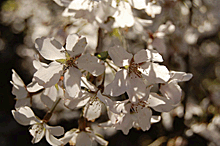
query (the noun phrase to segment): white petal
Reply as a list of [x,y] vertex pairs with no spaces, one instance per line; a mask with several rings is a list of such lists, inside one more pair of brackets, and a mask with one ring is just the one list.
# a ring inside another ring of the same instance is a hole
[[172,80],[176,80],[177,82],[181,82],[190,80],[191,79],[193,75],[191,73],[179,72],[174,71],[170,71],[171,79]]
[[26,107],[21,107],[15,110],[12,110],[12,114],[14,118],[19,124],[27,126],[25,125],[31,125],[35,123],[37,122],[35,121],[38,121],[33,112],[28,106],[24,106]]
[[36,82],[35,78],[33,78],[31,84],[30,82],[27,86],[27,91],[30,92],[36,92],[44,88],[44,87],[39,85],[37,81]]
[[81,77],[81,86],[86,88],[94,92],[96,92],[98,89],[96,86],[86,79],[86,77]]
[[160,121],[161,120],[161,116],[152,116],[151,119],[151,123],[156,123]]
[[108,52],[110,56],[113,61],[117,66],[122,67],[128,65],[129,65],[130,62],[133,56],[133,55],[127,52],[126,50],[119,46],[115,46],[117,47],[113,47],[108,50]]
[[22,99],[27,97],[28,93],[27,91],[24,83],[17,73],[12,69],[13,74],[12,75],[12,81],[10,82],[13,86],[12,90],[12,94],[16,96],[17,99]]
[[122,121],[121,121],[120,125],[117,125],[116,128],[118,130],[122,130],[122,131],[126,136],[128,134],[130,129],[132,128],[133,124],[132,116],[129,114],[125,114],[125,116],[124,116]]
[[35,44],[35,46],[36,48],[43,57],[48,60],[49,60],[66,59],[65,54],[65,52],[61,52],[61,50],[65,50],[64,49],[60,43],[53,38],[47,38],[44,37],[36,39]]
[[127,82],[126,84],[126,79],[128,74],[127,70],[123,69],[123,70],[118,71],[115,76],[114,80],[108,85],[106,87],[104,90],[104,94],[110,95],[113,96],[118,96],[122,94],[126,91],[127,87],[126,86]]
[[89,3],[91,2],[87,0],[83,1],[79,0],[75,0],[73,1],[69,4],[68,8],[74,10],[84,10],[91,9],[92,8],[92,4]]
[[90,138],[90,136],[86,133],[88,132],[81,131],[76,138],[76,146],[91,146],[92,144],[92,138]]
[[52,0],[54,1],[60,6],[65,7],[63,6],[68,6],[70,2],[71,1],[67,1],[63,0],[65,1],[61,0]]
[[56,136],[60,136],[64,134],[64,128],[60,126],[50,126],[46,124],[45,125],[46,131],[47,129],[50,133],[51,134]]
[[140,106],[137,106],[137,107],[138,123],[140,127],[143,131],[149,130],[149,129],[151,126],[151,122],[150,122],[151,120],[152,112],[149,108]]
[[150,16],[153,18],[154,18],[156,14],[160,14],[161,12],[161,8],[162,10],[161,6],[157,5],[155,5],[151,2],[148,2],[148,4],[146,8],[145,7],[145,12]]
[[69,131],[65,133],[64,137],[60,138],[60,139],[63,143],[64,145],[70,141],[71,140],[75,141],[74,142],[74,144],[76,140],[72,140],[75,139],[76,139],[76,138],[78,134],[76,133],[80,131],[79,130],[75,128],[74,128]]
[[148,106],[152,108],[156,111],[161,112],[167,112],[171,111],[174,107],[172,102],[168,99],[165,97],[161,96],[156,93],[151,93],[149,97],[147,103],[148,101]]
[[20,77],[15,71],[16,70],[12,69],[13,74],[12,75],[12,80],[14,84],[18,86],[25,87],[25,85],[21,78]]
[[31,107],[31,98],[24,98],[22,99],[17,99],[15,105],[15,107],[16,109],[22,107],[26,106]]
[[[72,138],[76,138],[78,130],[76,129],[71,129],[71,130],[65,133],[64,137],[60,138],[59,140],[63,142],[64,145],[68,143]],[[74,141],[75,141],[75,140],[74,139]]]
[[84,107],[83,111],[83,115],[86,119],[87,118],[88,121],[92,121],[99,117],[101,114],[101,104],[99,100],[97,99],[91,99],[88,104]]
[[105,69],[104,62],[100,60],[94,56],[91,56],[90,54],[86,54],[82,56],[77,60],[78,64],[78,67],[81,69],[89,71],[93,76],[97,76],[102,74],[103,73]]
[[141,50],[137,52],[134,56],[134,59],[135,63],[140,63],[148,61],[159,62],[163,62],[163,59],[161,55],[155,50],[151,50],[147,49],[148,50]]
[[126,27],[130,27],[134,25],[134,18],[133,13],[131,7],[129,3],[124,1],[120,1],[118,4],[117,8],[118,10],[113,16],[115,19],[115,23],[113,25],[114,28],[119,27],[123,28]]
[[113,125],[113,124],[110,119],[109,121],[97,124],[101,127],[112,127]]
[[75,34],[71,34],[73,35],[69,35],[67,38],[67,48],[66,48],[71,57],[74,57],[83,53],[87,44],[86,38],[85,37],[81,37]]
[[68,108],[73,109],[77,109],[82,107],[88,103],[90,98],[91,98],[93,94],[89,93],[82,93],[80,92],[78,97],[77,98],[73,98],[69,100],[70,99],[66,99],[65,102],[65,104]]
[[[53,87],[47,88],[43,91],[43,94],[41,94],[41,101],[50,109],[51,109],[53,105],[58,98],[58,91],[55,86],[51,86]],[[58,85],[58,89],[62,92],[63,91]]]
[[70,97],[74,97],[78,96],[79,93],[81,88],[80,86],[80,82],[82,74],[80,71],[81,70],[79,70],[74,67],[70,67],[66,72],[64,75],[64,83],[66,91],[66,92]]
[[180,87],[176,82],[175,80],[170,82],[169,82],[165,84],[162,84],[160,88],[160,92],[166,97],[172,101],[173,105],[177,105],[181,100],[182,93],[182,89]]
[[39,69],[34,75],[34,77],[39,84],[40,85],[46,87],[44,88],[50,87],[56,84],[59,80],[63,72],[63,65],[60,64],[56,62],[51,62],[48,67],[43,67],[43,66],[40,68]]
[[116,9],[117,8],[113,8],[109,3],[111,1],[105,2],[106,1],[101,1],[101,3],[100,1],[96,7],[95,6],[93,10],[95,14],[96,20],[100,23],[104,24],[104,23],[107,19],[108,17],[113,15],[115,13]]
[[104,140],[104,138],[100,137],[100,136],[95,134],[92,132],[87,134],[91,135],[91,137],[94,137],[97,142],[101,145],[103,146],[107,146],[108,145],[108,141]]
[[36,123],[36,125],[35,123],[29,131],[30,133],[33,137],[32,141],[31,141],[34,145],[34,143],[38,143],[44,136],[45,134],[45,130],[42,124]]
[[46,67],[48,66],[48,64],[40,62],[39,60],[33,60],[33,65],[36,70],[37,70],[41,67],[43,66]]
[[122,112],[123,111],[125,111],[125,106],[124,108],[125,104],[130,100],[118,101],[113,101],[109,98],[105,96],[102,95],[100,91],[98,91],[97,96],[105,105],[109,107],[109,110],[113,112],[118,114]]
[[47,130],[46,129],[45,136],[47,141],[50,145],[55,146],[61,146],[59,145],[63,144],[63,142],[56,138]]
[[132,7],[136,8],[134,9],[140,9],[138,10],[144,9],[147,5],[146,4],[146,0],[128,0],[128,1]]
[[158,63],[153,63],[148,62],[144,63],[144,64],[140,66],[139,71],[143,72],[142,73],[142,76],[146,79],[148,84],[161,83],[167,82],[170,78],[169,70],[165,67],[167,66],[156,64]]
[[109,109],[107,106],[107,113],[110,120],[111,121],[106,123],[105,122],[106,126],[110,126],[113,125],[113,126],[118,123],[122,121],[125,114],[121,114],[123,113],[119,114],[114,113],[110,110]]
[[27,97],[28,95],[28,93],[25,87],[21,86],[17,86],[14,82],[11,81],[10,83],[13,85],[12,90],[12,94],[16,96],[16,99],[23,99]]
[[143,81],[142,78],[140,78],[136,75],[134,73],[130,73],[130,74],[127,78],[127,89],[126,91],[129,97],[130,102],[135,103],[140,101],[138,100],[142,100],[146,95],[147,97],[147,90],[146,86]]
[[73,48],[79,39],[79,36],[76,34],[71,34],[67,36],[66,41],[66,50],[71,51],[72,51]]

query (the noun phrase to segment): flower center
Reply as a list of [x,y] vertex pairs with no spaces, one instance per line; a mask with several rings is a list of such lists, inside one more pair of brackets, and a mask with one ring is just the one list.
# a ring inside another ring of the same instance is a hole
[[72,58],[72,57],[66,60],[66,65],[69,67],[77,67],[76,63],[75,63],[77,58]]
[[139,65],[135,63],[133,57],[132,59],[129,66],[128,70],[129,74],[132,73],[132,72],[140,78],[142,78],[141,72],[138,70]]

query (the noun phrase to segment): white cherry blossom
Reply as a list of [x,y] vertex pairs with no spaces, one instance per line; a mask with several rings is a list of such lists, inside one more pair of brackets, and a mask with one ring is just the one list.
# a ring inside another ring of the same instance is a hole
[[66,49],[64,49],[60,43],[54,39],[52,38],[40,38],[36,40],[36,47],[39,52],[45,59],[53,61],[48,65],[42,65],[37,71],[34,75],[34,77],[38,82],[38,83],[46,88],[46,87],[50,87],[56,84],[60,79],[61,75],[65,76],[64,77],[63,82],[66,90],[66,94],[71,97],[74,97],[78,95],[80,91],[80,79],[82,75],[81,70],[80,72],[79,68],[89,71],[92,75],[96,76],[102,74],[100,73],[104,72],[105,66],[104,68],[104,63],[98,59],[94,56],[88,55],[86,55],[86,57],[81,56],[84,51],[86,44],[87,46],[86,38],[84,37],[80,37],[76,34],[72,34],[67,37],[66,42]]
[[174,107],[171,107],[169,103],[166,100],[166,98],[159,98],[150,94],[150,92],[151,86],[146,89],[149,95],[144,98],[140,100],[136,103],[132,103],[128,100],[120,101],[113,101],[109,98],[105,96],[100,96],[100,100],[107,106],[109,119],[111,119],[107,122],[99,125],[105,127],[112,126],[116,128],[116,129],[124,131],[122,132],[127,135],[132,127],[139,128],[139,127],[144,131],[149,130],[150,126],[151,128],[151,123],[159,122],[160,118],[160,117],[156,116],[152,116],[152,112],[150,108],[152,108],[157,111],[161,112],[165,111],[169,111]]
[[31,125],[31,128],[29,130],[30,134],[33,136],[32,143],[37,143],[45,136],[47,141],[50,145],[57,146],[62,144],[64,143],[53,136],[62,136],[60,135],[64,134],[64,130],[62,127],[58,126],[49,126],[42,120],[35,116],[32,110],[28,106],[24,106],[24,107],[17,108],[16,110],[12,110],[12,112],[13,116],[18,123],[25,126],[30,125]]
[[124,93],[124,92],[128,92],[127,93],[131,102],[134,103],[146,96],[146,86],[157,83],[163,83],[169,80],[170,77],[168,69],[165,66],[154,63],[154,61],[161,62],[163,61],[162,56],[154,50],[141,50],[134,55],[131,54],[127,52],[127,51],[120,47],[109,48],[109,54],[115,64],[122,68],[116,73],[114,81],[105,87],[104,93],[113,96],[118,96]]

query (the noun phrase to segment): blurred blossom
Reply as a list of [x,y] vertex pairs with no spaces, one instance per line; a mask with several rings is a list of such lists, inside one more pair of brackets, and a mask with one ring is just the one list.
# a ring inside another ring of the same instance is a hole
[[14,22],[12,25],[12,29],[13,27],[12,32],[16,34],[21,32],[25,29],[25,25],[24,21],[20,21],[22,22]]
[[184,5],[183,5],[179,8],[181,8],[181,11],[182,15],[189,15],[189,8]]
[[212,142],[216,145],[219,145],[220,141],[220,132],[218,128],[219,128],[219,115],[215,115],[217,116],[214,116],[212,120],[208,125],[204,123],[200,124],[197,123],[192,125],[191,128],[193,132],[205,138],[211,142]]
[[211,93],[211,98],[210,96],[212,103],[213,101],[213,104],[220,107],[220,85],[217,91],[216,89],[216,91]]
[[203,115],[203,111],[201,107],[200,106],[190,102],[188,102],[186,106],[186,110],[185,117],[184,116],[185,120],[189,120],[193,118],[194,115],[198,116],[202,116]]
[[20,57],[24,58],[22,57],[29,57],[33,59],[34,59],[34,56],[36,53],[37,52],[32,49],[28,48],[24,45],[20,45],[16,48],[16,52]]
[[207,7],[203,5],[203,6],[200,7],[199,11],[203,14],[207,12]]
[[169,131],[171,131],[173,128],[173,120],[174,120],[170,113],[164,112],[165,113],[161,113],[162,121],[162,123],[165,129]]
[[0,51],[4,50],[5,48],[5,42],[1,37],[0,39]]
[[220,50],[219,46],[216,42],[210,41],[209,40],[204,42],[203,42],[200,47],[200,51],[203,56],[210,57],[217,57],[218,54]]
[[197,6],[195,7],[200,7],[202,5],[202,1],[200,0],[193,0],[193,5]]
[[191,136],[193,135],[193,131],[190,129],[189,129],[185,131],[186,136],[190,137]]
[[198,31],[201,33],[207,32],[212,30],[213,28],[213,24],[207,20],[203,22],[203,24],[198,27]]
[[192,45],[196,43],[197,43],[197,41],[198,37],[199,37],[197,33],[192,30],[194,29],[189,28],[186,32],[184,36],[185,41],[189,44]]

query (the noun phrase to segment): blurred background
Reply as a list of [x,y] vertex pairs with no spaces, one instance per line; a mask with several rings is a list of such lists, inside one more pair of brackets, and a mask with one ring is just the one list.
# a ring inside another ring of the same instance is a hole
[[[174,70],[188,72],[193,74],[193,78],[188,82],[180,84],[183,90],[183,99],[181,104],[169,113],[161,113],[162,119],[159,123],[153,124],[149,131],[144,132],[136,129],[131,129],[129,135],[124,135],[120,130],[111,134],[105,134],[105,139],[109,141],[109,146],[160,146],[158,145],[177,146],[195,145],[204,146],[216,146],[220,145],[220,51],[220,0],[157,0],[162,7],[162,12],[154,18],[153,25],[148,28],[154,33],[159,32],[158,27],[168,21],[172,23],[175,27],[175,31],[167,35],[163,38],[158,38],[154,37],[152,45],[163,55],[164,63],[170,70]],[[1,102],[0,111],[0,146],[25,145],[31,145],[32,136],[28,133],[28,127],[20,125],[13,119],[11,112],[14,108],[15,102],[14,97],[11,93],[12,86],[10,83],[13,69],[18,73],[26,85],[31,82],[32,76],[35,71],[32,64],[34,57],[37,53],[34,47],[34,42],[36,38],[43,36],[53,36],[62,42],[68,34],[67,29],[71,26],[71,21],[61,15],[64,9],[51,0],[0,0],[0,9],[0,63],[1,71],[0,98]],[[72,120],[62,119],[50,125],[61,125],[67,130],[73,127],[77,127],[77,112]],[[42,109],[35,109],[36,116],[43,116]],[[125,39],[136,41],[138,37],[134,38],[127,34]],[[49,145],[44,138],[41,142],[34,145]]]

